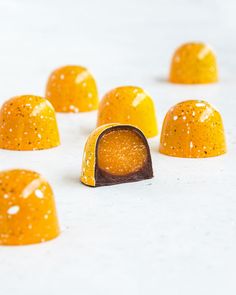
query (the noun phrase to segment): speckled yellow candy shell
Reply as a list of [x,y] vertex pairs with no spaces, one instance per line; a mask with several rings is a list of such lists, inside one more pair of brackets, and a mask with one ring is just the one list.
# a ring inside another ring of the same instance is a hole
[[65,66],[60,68],[53,71],[48,80],[45,94],[46,98],[50,100],[54,107],[57,112],[86,112],[96,110],[98,107],[98,93],[96,83],[92,75],[86,68],[79,66]]
[[161,134],[160,147],[160,152],[167,155],[171,156],[187,158],[201,158],[218,156],[222,154],[226,153],[226,144],[223,123],[220,115],[208,102],[193,100],[185,101],[178,104],[171,108],[166,115],[164,120]]
[[170,70],[169,81],[174,83],[193,84],[213,83],[218,81],[218,69],[217,64],[216,57],[214,53],[211,48],[207,45],[202,43],[187,43],[178,48],[174,54],[172,60]]
[[58,222],[53,193],[51,187],[44,178],[35,172],[24,170],[11,170],[0,172],[0,245],[22,245],[39,243],[53,239],[58,236],[60,232]]
[[95,179],[95,175],[96,155],[96,148],[98,139],[100,134],[107,129],[111,127],[121,125],[116,123],[115,123],[113,124],[106,124],[95,129],[89,136],[85,145],[82,163],[82,168],[81,179],[80,177],[81,182],[89,186],[95,186],[96,182]]
[[36,150],[47,149],[58,146],[60,142],[59,134],[54,109],[48,100],[38,96],[28,95],[18,96],[11,99],[4,103],[0,111],[0,148],[12,150]]
[[149,95],[145,91],[138,87],[128,86],[124,86],[113,89],[104,96],[99,105],[98,113],[97,126],[102,126],[100,125],[111,123],[130,124],[140,129],[144,134],[148,138],[156,136],[158,132],[157,122],[156,118],[155,109],[153,101]]

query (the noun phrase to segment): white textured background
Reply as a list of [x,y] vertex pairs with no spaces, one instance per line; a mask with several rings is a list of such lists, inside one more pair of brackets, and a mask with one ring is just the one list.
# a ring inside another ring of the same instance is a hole
[[[76,64],[88,66],[97,79],[100,95],[116,86],[131,84],[145,88],[155,99],[159,126],[168,109],[177,102],[186,99],[204,99],[212,103],[221,111],[225,123],[228,145],[228,154],[222,157],[200,160],[171,158],[158,154],[158,138],[151,139],[151,144],[155,176],[154,180],[103,188],[91,189],[80,184],[79,179],[83,146],[86,138],[95,125],[96,113],[72,115],[58,115],[62,144],[59,148],[41,152],[20,152],[0,151],[0,168],[28,168],[42,173],[52,185],[55,193],[62,231],[58,239],[44,244],[22,247],[0,247],[0,295],[68,294],[73,295],[167,295],[200,295],[220,294],[235,295],[236,291],[236,121],[236,23],[235,19],[236,4],[235,0],[123,0],[115,1],[69,0],[65,1],[55,0],[0,0],[0,102],[18,94],[34,94],[43,95],[47,77],[53,68],[67,64]],[[166,82],[170,59],[174,49],[184,41],[204,41],[212,45],[217,53],[220,67],[221,82],[215,85],[195,86],[185,86],[171,85]]]

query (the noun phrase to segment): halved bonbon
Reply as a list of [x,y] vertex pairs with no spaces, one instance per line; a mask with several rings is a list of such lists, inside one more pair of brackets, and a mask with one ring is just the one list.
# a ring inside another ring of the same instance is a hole
[[142,89],[138,87],[128,86],[124,86],[113,89],[104,96],[99,105],[98,113],[97,126],[102,126],[100,125],[111,123],[130,124],[135,126],[141,130],[147,138],[157,136],[158,130],[154,103],[151,97]]
[[45,96],[52,103],[54,107],[57,112],[86,112],[98,109],[98,93],[96,83],[91,73],[86,68],[79,66],[65,66],[60,68],[53,71],[48,80],[46,88],[46,92]]
[[22,245],[39,243],[56,238],[60,232],[52,189],[48,183],[42,176],[35,172],[26,170],[9,170],[0,172],[0,245]]
[[14,97],[5,102],[0,110],[0,148],[11,150],[36,150],[47,149],[58,146],[60,143],[59,133],[54,109],[49,101],[39,96],[27,95]]
[[204,101],[194,100],[190,100],[179,103],[170,109],[167,113],[164,120],[161,134],[160,145],[160,153],[171,156],[187,158],[201,158],[217,156],[226,153],[226,144],[223,123],[220,113],[216,110],[208,103]]
[[186,43],[179,47],[175,52],[172,59],[170,70],[169,78],[170,82],[184,84],[195,84],[212,83],[218,81],[218,70],[216,57],[214,53],[211,48],[207,45],[203,43]]
[[82,167],[81,182],[90,186],[96,186],[109,185],[121,183],[137,181],[152,178],[153,176],[151,157],[149,147],[146,139],[142,132],[134,126],[118,124],[106,124],[95,129],[90,135],[85,146]]

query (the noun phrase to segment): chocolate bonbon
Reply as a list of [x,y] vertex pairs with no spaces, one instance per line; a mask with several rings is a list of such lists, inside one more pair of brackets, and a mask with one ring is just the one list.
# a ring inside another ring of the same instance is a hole
[[59,133],[54,109],[50,102],[42,97],[31,95],[20,96],[14,97],[4,103],[0,110],[0,148],[12,150],[36,150],[47,149],[58,146],[60,143]]
[[142,132],[134,126],[118,124],[107,124],[97,128],[92,132],[87,141],[84,150],[83,162],[82,167],[81,182],[90,186],[99,186],[116,184],[121,183],[137,181],[152,178],[153,174],[151,157],[149,147],[146,139]]
[[49,78],[47,83],[45,97],[52,103],[54,107],[57,112],[73,112],[71,113],[86,112],[96,110],[98,107],[98,92],[95,80],[89,70],[81,66],[65,66],[57,69],[52,72]]
[[195,43],[193,42],[184,44],[177,49],[174,54],[172,58],[169,77],[169,81],[173,83],[188,84],[203,84],[217,82],[219,78],[218,77],[218,69],[216,57],[212,49],[207,45],[203,43]]
[[0,172],[0,245],[23,245],[39,243],[47,241],[56,238],[60,232],[54,200],[53,192],[49,184],[42,176],[35,172],[27,170],[15,169],[17,170],[9,170]]
[[224,129],[222,119],[220,113],[207,102],[199,100],[191,100],[187,101],[184,101],[172,107],[167,113],[164,120],[161,134],[160,145],[160,152],[167,155],[171,156],[189,158],[201,158],[217,156],[226,153],[226,145]]
[[100,102],[98,112],[97,126],[102,126],[100,125],[111,123],[130,124],[135,126],[141,130],[147,138],[153,137],[158,134],[158,130],[154,103],[152,99],[144,90],[139,87],[129,86],[122,86],[114,89],[107,93]]

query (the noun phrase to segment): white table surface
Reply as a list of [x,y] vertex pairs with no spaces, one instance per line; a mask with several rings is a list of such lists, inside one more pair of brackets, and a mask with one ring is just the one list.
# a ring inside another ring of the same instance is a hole
[[[48,180],[54,189],[62,232],[59,238],[47,243],[30,246],[0,248],[0,295],[22,294],[119,295],[163,295],[236,294],[235,274],[236,270],[236,106],[236,44],[235,1],[194,0],[151,0],[124,0],[114,1],[70,0],[64,1],[0,0],[0,102],[18,94],[33,94],[44,95],[45,84],[50,71],[59,66],[67,64],[80,64],[90,68],[98,82],[100,95],[114,87],[128,84],[141,86],[151,94],[155,102],[160,128],[165,113],[174,103],[187,99],[205,99],[219,109],[224,119],[228,145],[228,155],[207,159],[181,159],[168,157],[158,153],[159,137],[150,140],[155,177],[151,180],[141,182],[93,189],[82,185],[79,181],[82,153],[86,138],[95,125],[96,112],[84,114],[57,114],[62,143],[59,148],[36,152],[22,152],[0,151],[0,169],[25,168],[41,172]],[[221,82],[215,85],[195,86],[184,86],[172,85],[166,82],[170,59],[173,51],[181,42],[199,40],[210,43],[218,55],[221,77]]]

